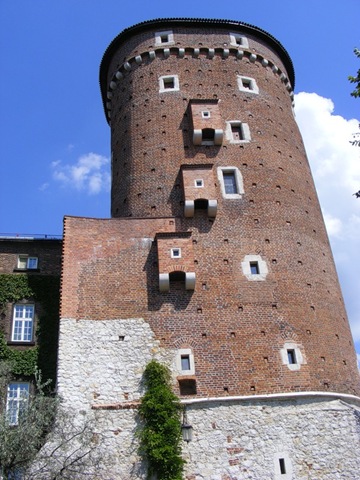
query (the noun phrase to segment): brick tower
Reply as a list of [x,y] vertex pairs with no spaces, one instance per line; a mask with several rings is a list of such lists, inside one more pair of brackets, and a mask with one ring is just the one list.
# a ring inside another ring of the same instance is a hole
[[132,433],[136,419],[136,405],[142,393],[141,374],[152,357],[171,366],[175,390],[186,407],[187,420],[193,426],[193,440],[184,446],[187,479],[335,478],[334,474],[351,475],[360,468],[358,457],[348,449],[349,442],[360,445],[356,427],[356,410],[360,392],[356,358],[332,255],[304,147],[293,113],[294,70],[288,53],[273,36],[254,26],[228,20],[160,19],[132,26],[116,37],[105,52],[100,68],[100,85],[107,120],[111,128],[112,187],[111,198],[111,220],[65,217],[58,384],[65,402],[79,410],[97,411],[100,430],[120,433],[107,435],[107,451],[117,455],[115,465],[104,467],[110,478],[143,478],[144,468],[133,449]]

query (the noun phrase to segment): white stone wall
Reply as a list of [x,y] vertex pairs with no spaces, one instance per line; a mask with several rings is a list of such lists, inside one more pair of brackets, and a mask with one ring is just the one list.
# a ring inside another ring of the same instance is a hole
[[[187,462],[185,471],[187,480],[241,480],[245,479],[262,480],[313,480],[360,479],[360,416],[356,409],[339,400],[298,398],[298,400],[281,399],[266,399],[258,400],[254,397],[249,400],[230,400],[187,404],[186,409],[188,422],[193,426],[193,441],[183,445],[183,455]],[[136,431],[140,421],[136,408],[122,409],[127,402],[133,402],[139,399],[143,392],[141,381],[146,364],[153,358],[175,368],[177,351],[166,351],[160,347],[148,324],[143,319],[131,319],[104,321],[78,321],[62,318],[60,329],[58,388],[64,407],[80,419],[92,419],[98,462],[95,469],[89,465],[87,472],[93,472],[89,478],[108,480],[146,479],[146,469],[138,454]],[[286,473],[280,473],[279,458],[285,459]],[[118,404],[121,409],[110,409]]]

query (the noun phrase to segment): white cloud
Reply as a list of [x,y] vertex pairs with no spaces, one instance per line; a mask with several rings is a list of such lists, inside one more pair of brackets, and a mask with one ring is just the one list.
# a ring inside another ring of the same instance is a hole
[[360,251],[359,247],[360,227],[360,199],[356,199],[352,194],[360,189],[360,148],[350,145],[354,132],[358,131],[359,119],[348,120],[338,115],[334,115],[334,106],[333,102],[314,93],[301,92],[295,96],[295,108],[296,118],[301,131],[312,170],[324,217],[331,243],[340,279],[354,339],[360,344],[360,276],[356,265],[360,265]]
[[97,194],[104,190],[109,192],[110,186],[110,176],[108,169],[109,159],[101,155],[90,152],[90,153],[80,156],[75,164],[62,164],[60,160],[52,162],[51,166],[53,170],[53,178],[64,186],[68,186],[78,190],[85,191],[89,194]]

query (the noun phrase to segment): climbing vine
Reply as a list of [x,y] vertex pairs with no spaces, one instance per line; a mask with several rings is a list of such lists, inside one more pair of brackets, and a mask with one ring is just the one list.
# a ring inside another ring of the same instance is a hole
[[181,480],[183,476],[184,461],[181,456],[181,449],[180,445],[181,435],[181,423],[180,419],[181,407],[180,403],[178,399],[171,389],[170,382],[170,373],[167,367],[153,360],[147,365],[144,374],[144,382],[147,390],[141,401],[139,412],[143,420],[143,425],[139,433],[140,443],[140,452],[148,462],[148,480],[154,476],[159,480]]
[[0,332],[0,360],[4,360],[10,363],[13,374],[26,376],[33,375],[36,367],[41,370],[43,378],[52,380],[53,384],[55,383],[59,314],[59,288],[60,284],[58,276],[17,274],[0,274],[0,312],[4,313],[7,303],[15,303],[24,299],[30,299],[38,302],[41,306],[36,333],[38,346],[20,350],[8,346],[4,334]]

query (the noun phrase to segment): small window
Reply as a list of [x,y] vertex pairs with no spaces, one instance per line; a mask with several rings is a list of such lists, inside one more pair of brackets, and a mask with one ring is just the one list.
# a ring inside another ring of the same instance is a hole
[[238,194],[236,182],[235,173],[234,171],[225,171],[227,172],[223,172],[224,186],[226,195],[227,194]]
[[244,36],[238,33],[230,33],[230,44],[233,45],[240,46],[244,48],[249,48],[248,40],[247,37]]
[[178,91],[179,89],[179,83],[178,76],[176,75],[170,75],[168,76],[163,76],[159,78],[159,81],[160,93],[171,91]]
[[252,275],[259,275],[260,271],[259,270],[259,266],[258,262],[250,262],[250,271]]
[[181,249],[179,248],[172,248],[171,251],[171,258],[181,258]]
[[248,77],[239,76],[237,77],[238,81],[238,86],[240,91],[248,92],[253,93],[259,93],[259,90],[257,85],[255,79]]
[[204,187],[204,184],[203,179],[196,179],[195,182],[195,187],[200,188]]
[[297,363],[296,358],[295,350],[293,349],[287,349],[288,364],[295,364]]
[[19,421],[19,418],[26,408],[29,397],[29,383],[22,383],[11,383],[8,385],[6,409],[7,413],[7,417],[10,425],[17,425]]
[[155,45],[158,45],[156,46],[167,44],[165,45],[173,44],[174,42],[174,35],[172,31],[170,30],[168,31],[156,32],[155,35]]
[[20,269],[37,269],[38,265],[38,258],[36,257],[32,257],[25,255],[19,255],[17,268]]
[[241,125],[233,124],[231,125],[232,139],[236,141],[243,140],[243,135]]
[[281,475],[283,475],[287,473],[286,470],[285,463],[285,459],[283,458],[279,458],[279,466]]
[[206,119],[211,117],[210,111],[202,111],[202,118],[205,118]]
[[181,355],[181,370],[184,371],[190,371],[190,355]]
[[31,342],[33,338],[34,309],[34,305],[27,305],[29,304],[21,305],[18,304],[14,306],[13,324],[12,335],[12,341],[19,342]]
[[243,181],[242,176],[239,170],[235,167],[218,167],[218,176],[223,197],[229,199],[241,199],[244,192],[243,185]]

